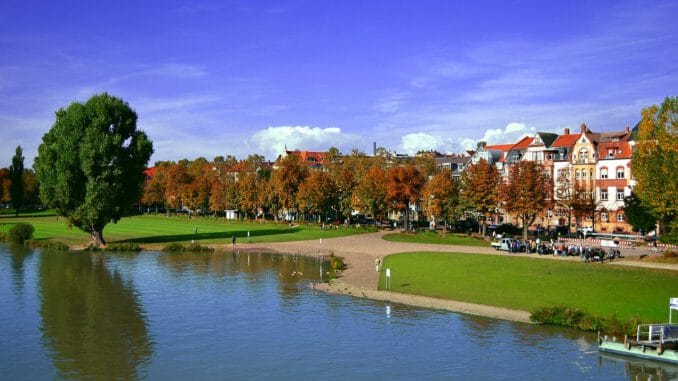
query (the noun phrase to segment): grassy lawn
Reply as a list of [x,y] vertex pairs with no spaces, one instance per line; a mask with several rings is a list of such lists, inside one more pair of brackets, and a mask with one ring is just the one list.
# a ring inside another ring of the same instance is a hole
[[457,245],[485,247],[489,247],[489,243],[463,234],[448,233],[444,238],[442,234],[434,232],[421,232],[414,234],[398,233],[388,234],[382,237],[387,241],[402,242],[415,243],[434,244]]
[[[426,253],[418,252],[391,255],[385,258],[383,268],[391,268],[391,291],[415,294],[530,311],[543,307],[561,305],[576,307],[593,314],[609,317],[614,314],[623,321],[636,315],[646,322],[668,322],[668,298],[678,296],[678,272],[596,264],[498,256],[451,253]],[[381,271],[379,289],[385,289],[385,271]]]
[[[254,223],[246,222],[235,222],[212,218],[193,218],[159,215],[141,215],[121,219],[117,224],[108,224],[104,230],[104,238],[108,243],[121,242],[133,242],[152,247],[161,247],[170,242],[189,243],[193,240],[201,244],[230,244],[232,236],[236,236],[238,243],[252,242],[253,243],[276,242],[330,238],[367,232],[367,229],[346,228],[322,230],[316,225],[303,224],[292,227],[285,223],[278,224],[271,222]],[[70,245],[89,243],[89,235],[76,228],[69,228],[64,217],[48,216],[20,216],[17,218],[8,215],[0,217],[0,232],[6,232],[17,222],[31,223],[35,229],[34,238],[39,240],[50,239],[60,241]],[[246,238],[249,230],[250,238]]]

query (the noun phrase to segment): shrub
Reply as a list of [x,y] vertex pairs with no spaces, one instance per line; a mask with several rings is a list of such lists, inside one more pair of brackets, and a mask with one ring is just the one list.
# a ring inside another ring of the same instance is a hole
[[164,252],[176,253],[181,252],[212,252],[215,250],[212,248],[207,246],[203,246],[199,244],[193,243],[189,245],[185,246],[181,244],[177,243],[170,243],[163,248]]
[[662,256],[665,258],[678,258],[678,252],[674,251],[670,250],[672,251],[667,251],[663,252]]
[[178,243],[174,242],[172,243],[170,243],[163,248],[162,251],[167,252],[183,252],[184,250],[184,246]]
[[25,223],[18,223],[9,230],[9,238],[10,242],[22,244],[27,240],[33,238],[34,229],[33,225]]
[[68,245],[60,241],[44,240],[38,241],[34,240],[25,241],[33,248],[39,248],[60,251],[67,251],[70,249]]
[[536,323],[577,328],[586,331],[602,331],[606,334],[617,336],[630,335],[635,334],[637,325],[643,323],[636,317],[635,317],[626,322],[618,320],[614,315],[608,318],[601,317],[587,313],[578,309],[565,306],[555,306],[551,307],[545,307],[533,312],[529,319]]
[[122,251],[137,252],[142,250],[142,249],[139,244],[135,243],[127,242],[129,243],[119,243],[109,244],[107,245],[105,250],[108,251]]

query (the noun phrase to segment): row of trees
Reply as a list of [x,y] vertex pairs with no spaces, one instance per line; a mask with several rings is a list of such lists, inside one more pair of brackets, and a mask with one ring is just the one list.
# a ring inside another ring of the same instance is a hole
[[370,157],[357,151],[342,157],[334,147],[327,152],[327,163],[322,170],[309,170],[296,155],[290,155],[278,160],[274,171],[261,156],[252,155],[240,163],[230,156],[228,160],[219,157],[212,161],[200,158],[193,161],[165,162],[157,163],[155,175],[146,183],[141,202],[146,208],[185,209],[199,213],[210,211],[238,210],[246,217],[258,218],[263,214],[271,214],[276,219],[292,213],[301,219],[309,218],[321,222],[327,219],[350,218],[354,210],[380,221],[386,219],[390,211],[400,212],[406,229],[410,227],[410,206],[417,205],[432,222],[453,222],[471,210],[483,221],[497,213],[499,207],[518,216],[524,226],[524,233],[551,201],[553,184],[541,165],[533,162],[521,162],[512,168],[507,182],[503,183],[497,168],[483,160],[467,169],[459,182],[454,181],[450,172],[445,170],[436,172],[432,156],[420,155],[414,162],[393,164],[380,156]]

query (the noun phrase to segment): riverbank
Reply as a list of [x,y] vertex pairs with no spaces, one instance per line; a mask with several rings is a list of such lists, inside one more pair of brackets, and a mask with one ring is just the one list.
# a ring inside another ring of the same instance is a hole
[[[329,283],[315,285],[316,289],[331,293],[340,294],[429,308],[433,308],[484,316],[519,322],[529,322],[530,312],[486,305],[477,304],[378,290],[379,273],[375,269],[375,260],[391,254],[406,252],[448,252],[506,256],[508,254],[489,247],[478,247],[411,243],[386,241],[382,239],[383,235],[391,233],[387,231],[381,232],[321,240],[256,244],[236,244],[236,250],[267,251],[298,254],[309,256],[325,256],[331,253],[343,257],[348,267],[342,274],[340,278]],[[626,258],[612,262],[616,266],[636,266],[678,271],[678,265],[670,264],[640,262],[639,257],[646,254],[642,249],[624,249],[623,254]],[[538,260],[579,261],[579,257],[542,256],[523,254],[511,254],[511,256],[521,256]]]

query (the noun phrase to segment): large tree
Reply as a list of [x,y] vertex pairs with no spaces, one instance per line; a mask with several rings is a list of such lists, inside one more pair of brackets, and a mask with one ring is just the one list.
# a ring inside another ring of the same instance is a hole
[[410,205],[415,204],[421,196],[421,190],[424,184],[425,180],[419,169],[412,165],[408,164],[403,166],[399,165],[393,167],[389,170],[386,185],[386,192],[387,200],[393,210],[404,212],[404,227],[406,231],[410,231],[410,221],[409,217]]
[[317,216],[318,222],[321,222],[323,217],[327,217],[328,214],[332,209],[337,210],[338,190],[336,183],[328,173],[321,171],[313,171],[304,181],[299,187],[297,198],[300,209],[306,212],[311,213]]
[[459,192],[457,184],[453,179],[449,170],[443,170],[434,174],[428,181],[424,187],[423,191],[424,209],[431,220],[435,225],[437,219],[445,221],[445,228],[447,223],[454,220],[456,209],[459,204]]
[[280,206],[283,208],[291,219],[293,214],[297,211],[297,194],[299,187],[306,177],[308,173],[308,169],[300,163],[298,155],[289,155],[278,160],[278,168],[273,174],[271,183],[277,198]]
[[544,169],[541,164],[531,161],[521,161],[510,168],[508,182],[502,185],[502,199],[504,204],[504,208],[507,212],[515,214],[521,221],[523,230],[523,239],[527,240],[528,228],[535,220],[538,214],[545,210],[547,200],[550,198],[550,191],[552,187],[548,177],[544,173]]
[[[642,110],[642,119],[639,125],[632,161],[632,173],[637,182],[634,191],[637,196],[656,218],[664,229],[668,229],[667,236],[672,235],[671,230],[678,228],[678,97],[667,97],[660,107],[652,106]],[[676,236],[678,236],[678,232],[674,232]]]
[[21,146],[16,146],[15,154],[12,158],[12,163],[9,169],[11,182],[9,191],[12,202],[17,217],[19,213],[19,210],[23,204],[24,194],[24,185],[23,181],[24,165],[24,159]]
[[143,172],[153,151],[152,144],[144,132],[137,129],[137,114],[121,99],[103,93],[93,96],[85,103],[74,102],[68,108],[57,110],[55,124],[43,137],[34,165],[40,185],[40,196],[43,202],[62,216],[66,217],[70,223],[91,235],[91,244],[97,246],[105,245],[103,229],[110,222],[117,222],[129,207],[139,201],[145,176]]
[[378,165],[374,165],[360,178],[352,195],[351,205],[353,209],[357,210],[364,214],[372,216],[375,220],[383,218],[387,208],[386,192],[387,174],[383,168]]
[[555,193],[555,207],[558,213],[568,216],[567,217],[568,234],[571,230],[571,225],[572,211],[578,206],[579,201],[575,192],[575,183],[572,178],[572,172],[569,167],[566,167],[559,169],[556,179]]
[[646,234],[649,231],[654,227],[656,220],[654,216],[650,212],[648,208],[643,205],[641,200],[632,191],[631,195],[624,199],[624,214],[628,222],[632,227],[634,231],[640,231]]
[[462,174],[461,179],[461,194],[463,202],[470,208],[476,211],[481,217],[480,225],[483,237],[486,232],[486,219],[495,213],[499,202],[499,190],[500,178],[498,170],[494,165],[490,164],[484,159],[480,159],[478,163],[470,165]]

